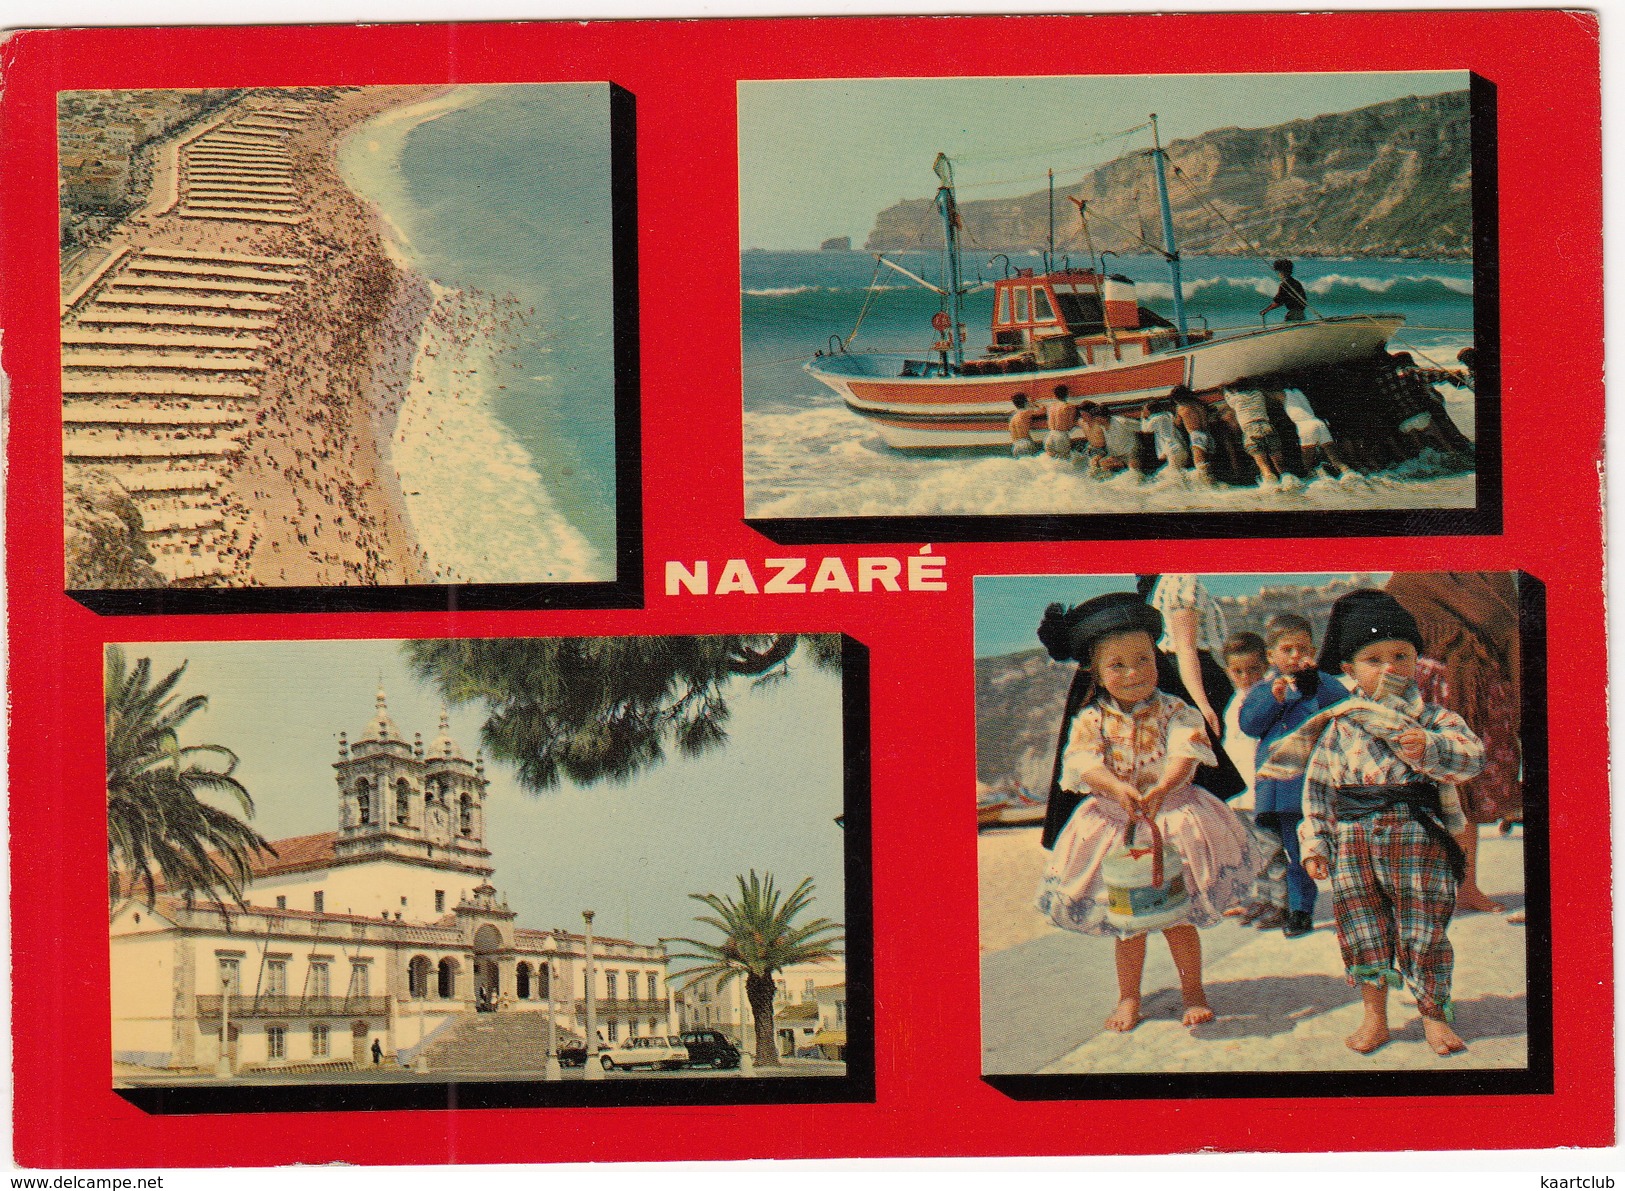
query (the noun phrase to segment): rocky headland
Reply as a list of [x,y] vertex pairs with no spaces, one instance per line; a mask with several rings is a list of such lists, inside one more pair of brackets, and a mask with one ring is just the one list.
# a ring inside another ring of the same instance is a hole
[[[1404,98],[1349,111],[1255,129],[1228,127],[1169,144],[1170,196],[1176,234],[1183,252],[1207,255],[1252,255],[1253,251],[1203,204],[1210,204],[1266,253],[1290,257],[1353,256],[1459,259],[1472,257],[1471,132],[1468,91]],[[1076,251],[1081,247],[1075,210],[1062,193],[1087,202],[1095,251],[1142,252],[1146,249],[1121,229],[1148,229],[1147,239],[1161,241],[1155,187],[1144,150],[1109,161],[1057,195],[1058,242]],[[967,241],[990,249],[1042,245],[1048,232],[1048,194],[1043,191],[1015,198],[963,201],[959,204]],[[880,212],[864,246],[873,252],[941,248],[941,230],[929,197],[900,203]]]

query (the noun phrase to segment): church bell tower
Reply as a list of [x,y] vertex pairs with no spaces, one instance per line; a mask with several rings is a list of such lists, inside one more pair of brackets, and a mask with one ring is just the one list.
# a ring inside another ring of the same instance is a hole
[[340,826],[335,845],[336,859],[393,858],[425,862],[485,877],[492,872],[489,849],[484,846],[484,803],[488,785],[481,756],[466,760],[450,734],[449,715],[441,713],[438,735],[426,749],[419,734],[409,744],[400,734],[388,712],[385,692],[379,687],[374,718],[352,744],[342,732],[339,738],[339,756],[334,765],[340,793]]

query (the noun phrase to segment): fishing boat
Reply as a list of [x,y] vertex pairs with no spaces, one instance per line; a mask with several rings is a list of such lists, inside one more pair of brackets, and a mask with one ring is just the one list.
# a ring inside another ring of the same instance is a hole
[[[944,306],[931,320],[938,337],[927,354],[853,352],[840,340],[804,365],[807,372],[842,396],[848,409],[873,424],[889,447],[906,450],[1006,446],[1014,396],[1048,400],[1064,384],[1067,401],[1089,400],[1136,415],[1143,404],[1183,385],[1208,401],[1218,401],[1220,388],[1243,378],[1273,376],[1370,357],[1401,327],[1404,315],[1379,313],[1307,319],[1224,332],[1189,327],[1166,182],[1166,157],[1151,117],[1163,246],[1153,245],[1168,262],[1172,280],[1173,320],[1140,304],[1134,280],[1094,266],[1014,270],[991,283],[994,298],[989,341],[981,355],[967,356],[960,300],[974,288],[963,284],[952,163],[939,153],[933,168],[940,182],[935,204],[944,224],[944,285],[937,286],[878,254],[878,262],[941,294]],[[1086,205],[1074,198],[1082,217]]]

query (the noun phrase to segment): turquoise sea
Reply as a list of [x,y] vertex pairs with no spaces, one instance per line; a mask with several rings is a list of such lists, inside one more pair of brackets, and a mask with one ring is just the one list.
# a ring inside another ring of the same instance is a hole
[[613,578],[615,535],[615,451],[609,89],[604,83],[461,87],[438,99],[385,113],[351,134],[340,152],[347,182],[377,205],[391,226],[398,255],[435,287],[436,301],[422,338],[413,382],[391,450],[416,533],[439,577],[479,582],[596,580]]

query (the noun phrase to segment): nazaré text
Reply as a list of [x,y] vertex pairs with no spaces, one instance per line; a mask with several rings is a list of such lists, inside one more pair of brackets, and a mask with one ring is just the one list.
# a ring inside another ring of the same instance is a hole
[[808,558],[769,558],[754,565],[746,559],[728,559],[720,564],[713,587],[711,561],[702,559],[690,564],[675,560],[666,561],[665,588],[666,595],[786,594],[840,592],[946,591],[948,586],[944,574],[946,557],[923,554],[901,558],[890,556],[859,557],[851,566],[838,556],[826,556],[815,564]]

